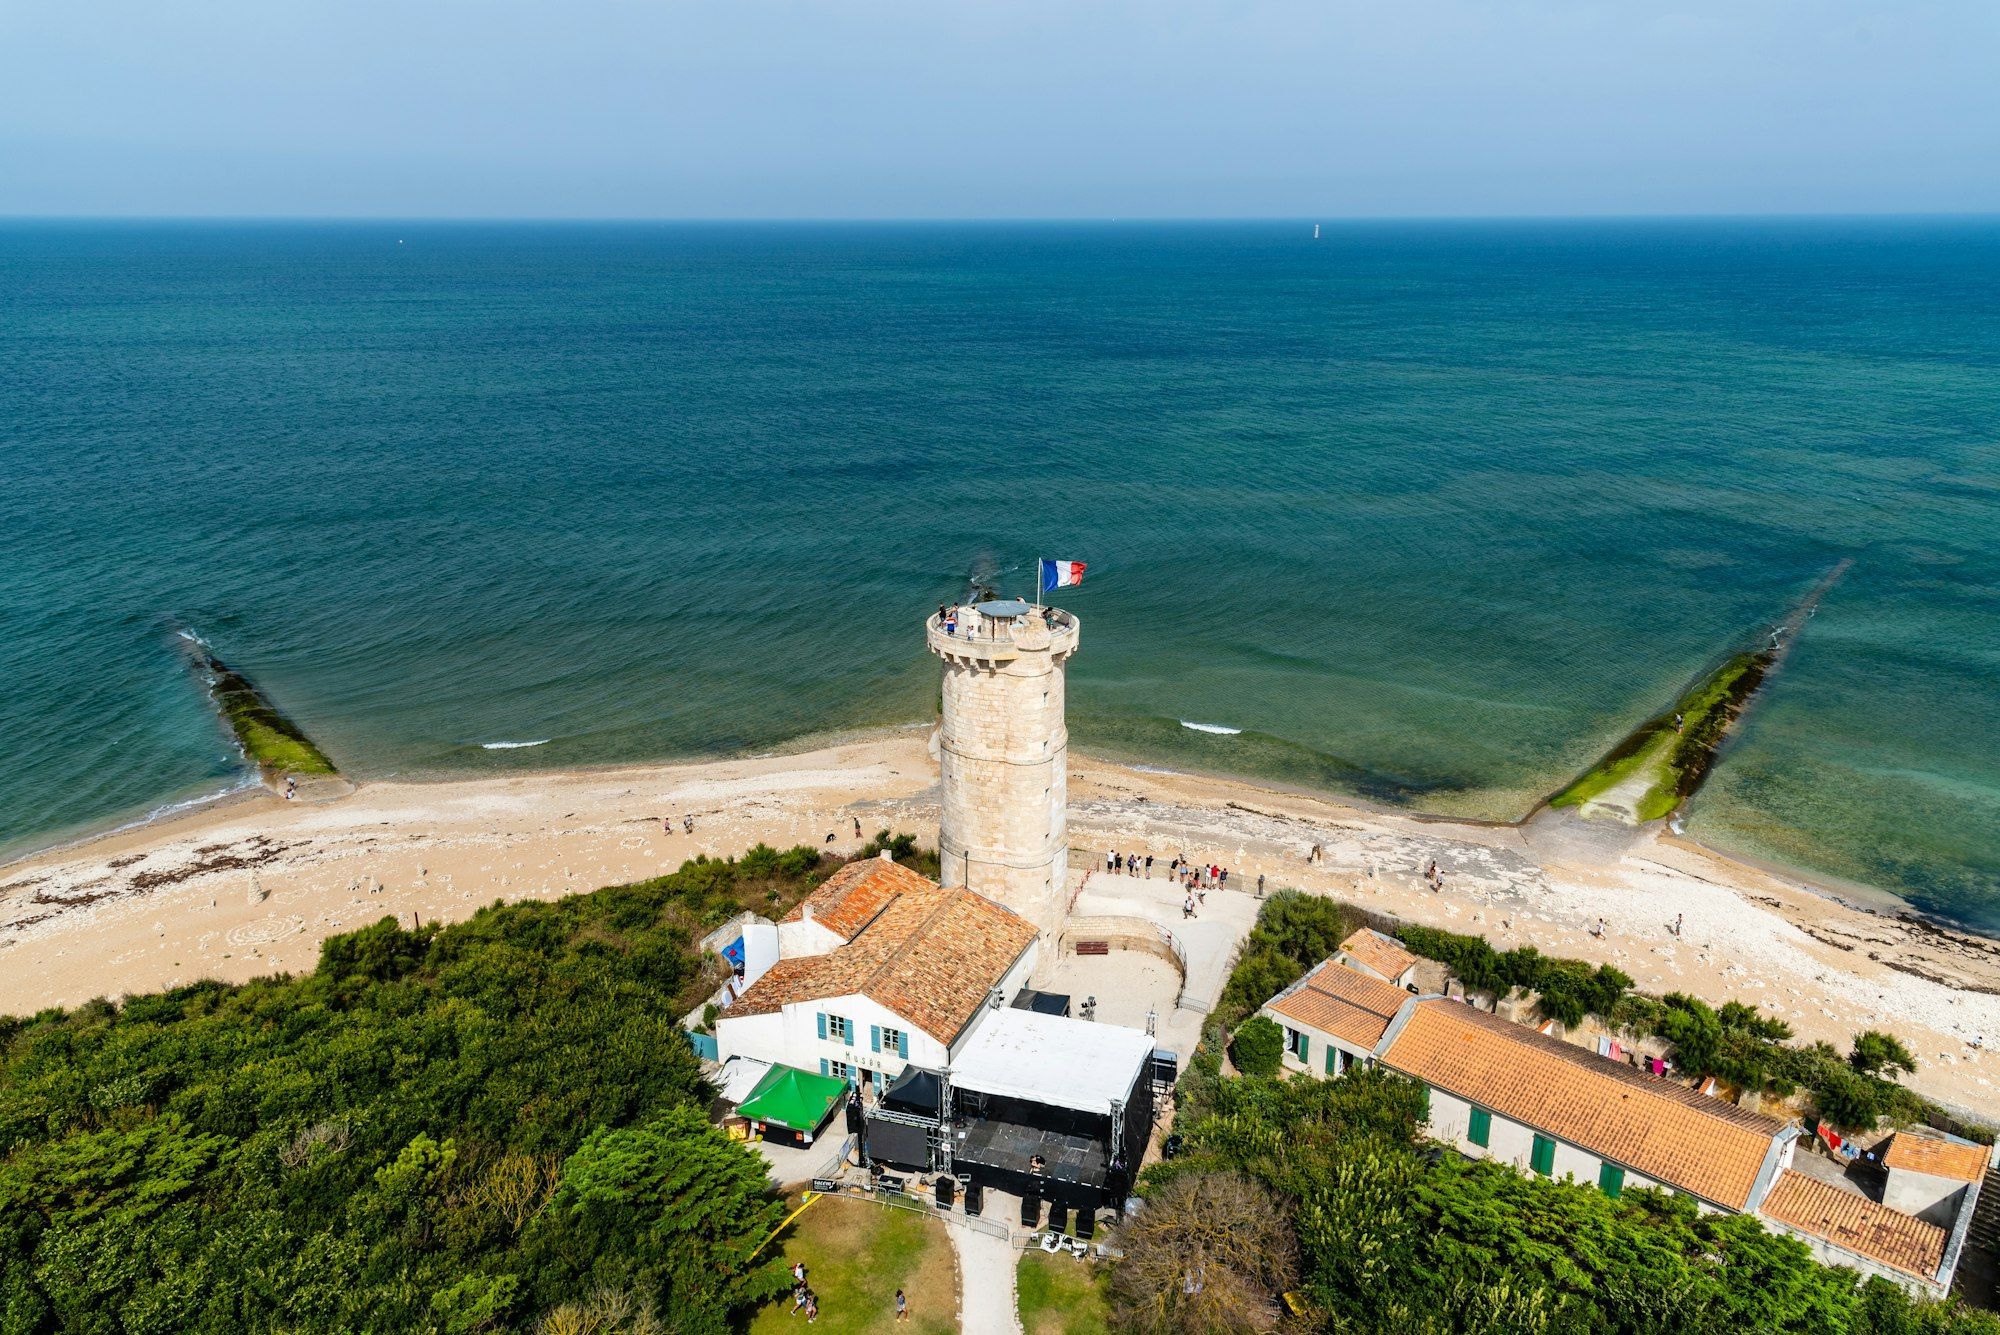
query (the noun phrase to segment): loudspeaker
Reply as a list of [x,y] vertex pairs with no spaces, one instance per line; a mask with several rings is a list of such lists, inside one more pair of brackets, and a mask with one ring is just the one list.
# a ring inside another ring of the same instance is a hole
[[983,1185],[976,1181],[970,1181],[964,1184],[963,1210],[969,1216],[979,1216],[983,1209]]
[[1038,1197],[1030,1195],[1021,1198],[1020,1223],[1023,1227],[1034,1229],[1039,1227],[1042,1215],[1042,1200]]
[[955,1178],[949,1175],[940,1175],[935,1181],[935,1195],[937,1208],[949,1211],[955,1198],[957,1184]]
[[1067,1233],[1069,1224],[1069,1207],[1063,1203],[1052,1203],[1047,1231],[1054,1233]]

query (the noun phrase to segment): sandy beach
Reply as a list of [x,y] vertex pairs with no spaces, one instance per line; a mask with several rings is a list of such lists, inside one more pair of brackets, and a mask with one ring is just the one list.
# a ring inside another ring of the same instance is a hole
[[[867,836],[886,826],[935,840],[937,768],[922,730],[906,730],[795,755],[441,782],[368,782],[339,800],[291,803],[263,791],[0,866],[0,1013],[21,1014],[209,978],[231,981],[313,967],[322,938],[392,915],[406,922],[456,921],[497,900],[551,898],[668,872],[693,855],[731,856],[758,842],[855,849],[855,821]],[[1904,1038],[1921,1063],[1910,1084],[1948,1106],[1991,1119],[2000,1102],[2000,945],[1834,898],[1799,879],[1742,864],[1667,834],[1588,825],[1547,813],[1517,828],[1400,815],[1250,783],[1120,766],[1072,754],[1070,779],[1073,876],[1101,862],[1107,848],[1220,862],[1231,868],[1231,895],[1287,885],[1334,894],[1410,919],[1622,967],[1644,990],[1752,1001],[1789,1022],[1801,1038],[1845,1043],[1856,1030],[1878,1026]],[[1435,859],[1445,888],[1430,890],[1421,872]],[[1602,941],[1588,932],[1600,916],[1610,925]]]

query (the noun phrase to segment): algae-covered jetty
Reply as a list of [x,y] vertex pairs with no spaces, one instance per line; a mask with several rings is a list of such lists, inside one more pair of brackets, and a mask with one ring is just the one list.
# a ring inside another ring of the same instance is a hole
[[1762,686],[1779,667],[1806,621],[1852,563],[1845,559],[1828,572],[1783,622],[1766,632],[1754,646],[1733,653],[1686,688],[1669,709],[1639,725],[1593,767],[1549,799],[1548,806],[1574,808],[1584,817],[1605,818],[1635,825],[1669,816],[1698,790]]
[[229,725],[246,759],[256,767],[266,782],[291,776],[302,779],[338,776],[337,768],[303,730],[272,703],[251,680],[219,659],[205,641],[184,630],[181,634],[194,667],[222,719]]

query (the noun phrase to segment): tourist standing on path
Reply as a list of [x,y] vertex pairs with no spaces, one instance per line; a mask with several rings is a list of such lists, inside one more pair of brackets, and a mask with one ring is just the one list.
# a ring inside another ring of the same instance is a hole
[[1673,934],[1677,939],[1682,935],[1684,919],[1683,914],[1677,913],[1673,929]]
[[1259,873],[1257,880],[1256,894],[1259,899],[1263,898],[1265,893],[1265,874]]

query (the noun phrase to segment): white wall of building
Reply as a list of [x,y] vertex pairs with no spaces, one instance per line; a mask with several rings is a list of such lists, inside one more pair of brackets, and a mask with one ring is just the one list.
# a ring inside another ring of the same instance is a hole
[[1886,1173],[1883,1203],[1893,1209],[1947,1227],[1956,1216],[1957,1199],[1968,1185],[1955,1179],[1898,1168],[1889,1168]]
[[[976,1028],[986,1008],[977,1013],[962,1034],[953,1036],[950,1047],[868,996],[852,995],[833,999],[792,1003],[778,1012],[744,1016],[721,1015],[716,1026],[720,1059],[741,1055],[813,1072],[821,1071],[821,1062],[841,1062],[869,1080],[878,1071],[885,1082],[894,1080],[909,1064],[933,1070],[946,1066]],[[1032,942],[1003,978],[1000,987],[1004,1005],[1025,985],[1037,957],[1038,944]],[[829,1019],[827,1038],[820,1038],[820,1015],[847,1019],[852,1037],[843,1041]],[[904,1033],[906,1056],[885,1040],[876,1051],[876,1036],[894,1031]]]
[[[1308,1073],[1318,1078],[1328,1078],[1326,1054],[1330,1047],[1344,1053],[1350,1067],[1372,1059],[1371,1051],[1266,1008],[1259,1012],[1287,1031],[1287,1043],[1281,1059],[1284,1071]],[[1292,1053],[1291,1035],[1303,1033],[1309,1041],[1308,1057],[1303,1062]]]
[[[779,950],[781,958],[823,955],[836,949],[844,943],[843,939],[823,925],[807,916],[798,920],[780,922],[777,926]],[[810,908],[804,911],[810,915]]]
[[[1472,1103],[1433,1087],[1430,1091],[1430,1135],[1451,1144],[1470,1157],[1490,1158],[1508,1164],[1524,1174],[1532,1173],[1534,1128],[1491,1112],[1487,1146],[1481,1147],[1470,1139]],[[1558,1180],[1567,1176],[1583,1186],[1597,1187],[1605,1159],[1559,1138],[1549,1137],[1555,1143],[1551,1176]],[[1654,1180],[1628,1167],[1623,1176],[1622,1191],[1660,1185]]]
[[743,931],[745,972],[743,985],[745,989],[754,984],[781,956],[780,931],[777,925],[763,920],[754,920],[745,924]]

